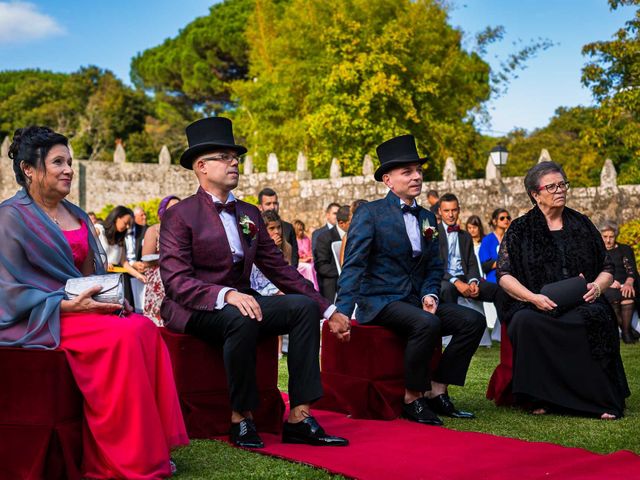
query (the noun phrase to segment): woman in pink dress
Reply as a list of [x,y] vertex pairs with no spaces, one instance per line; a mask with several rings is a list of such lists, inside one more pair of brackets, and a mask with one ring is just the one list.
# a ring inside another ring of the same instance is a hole
[[299,257],[298,270],[302,276],[312,282],[315,289],[318,290],[318,286],[316,274],[313,262],[313,258],[311,240],[305,233],[306,228],[304,223],[299,220],[294,220],[294,227],[297,241]]
[[64,351],[77,384],[84,397],[84,412],[86,427],[83,432],[83,475],[92,478],[156,479],[171,476],[170,449],[188,442],[175,388],[168,353],[157,328],[147,317],[129,313],[131,307],[97,302],[91,297],[100,291],[99,285],[70,300],[65,298],[64,287],[68,279],[106,272],[106,257],[92,224],[85,212],[65,199],[70,190],[73,173],[67,138],[45,127],[28,127],[16,131],[9,152],[17,182],[24,188],[0,205],[0,285],[0,346],[53,349],[58,348]]

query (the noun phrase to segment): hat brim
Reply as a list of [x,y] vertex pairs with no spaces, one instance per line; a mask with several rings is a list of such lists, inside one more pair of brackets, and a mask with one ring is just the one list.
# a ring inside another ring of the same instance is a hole
[[419,158],[412,160],[401,159],[397,160],[393,160],[386,162],[377,169],[374,174],[375,181],[382,181],[382,176],[386,173],[393,169],[404,165],[416,163],[423,164],[428,161],[428,156],[423,158]]
[[217,149],[229,149],[234,151],[239,155],[247,154],[247,149],[243,146],[232,144],[210,143],[202,143],[189,148],[181,155],[180,162],[181,166],[186,169],[193,170],[193,161],[199,156],[209,151]]

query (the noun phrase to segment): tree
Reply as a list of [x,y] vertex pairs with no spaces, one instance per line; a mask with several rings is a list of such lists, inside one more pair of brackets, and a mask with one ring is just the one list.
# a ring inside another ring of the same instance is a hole
[[268,152],[277,151],[287,169],[293,168],[298,149],[306,153],[315,172],[326,174],[332,157],[338,157],[346,174],[358,173],[364,153],[373,153],[376,145],[396,134],[411,132],[417,137],[420,151],[434,157],[428,167],[430,175],[437,176],[445,157],[451,154],[458,159],[469,158],[468,148],[477,134],[470,113],[490,97],[489,66],[476,54],[463,51],[460,44],[462,33],[448,25],[446,11],[435,1],[383,0],[294,0],[284,4],[266,0],[257,0],[247,33],[250,50],[249,80],[235,82],[233,86],[239,106],[234,113],[239,128],[256,157],[256,166],[264,165]]
[[245,78],[248,70],[248,49],[244,34],[248,18],[253,9],[253,0],[226,0],[212,6],[208,16],[198,18],[182,29],[177,37],[168,39],[160,45],[139,54],[131,61],[131,77],[134,85],[157,94],[161,93],[173,97],[183,104],[201,109],[207,116],[229,108],[230,96],[230,81]]
[[[640,7],[635,10],[635,16],[619,29],[612,40],[591,43],[583,46],[583,52],[591,61],[584,68],[582,74],[582,83],[591,89],[593,95],[600,107],[597,111],[597,125],[588,132],[589,141],[598,149],[607,149],[617,153],[612,159],[620,171],[620,183],[640,183],[640,86]],[[622,6],[640,6],[640,0],[609,0],[610,8],[616,9]]]

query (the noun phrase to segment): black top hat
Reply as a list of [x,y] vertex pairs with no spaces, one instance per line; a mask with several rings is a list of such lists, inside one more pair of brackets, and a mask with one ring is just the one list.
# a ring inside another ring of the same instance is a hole
[[198,156],[208,151],[219,148],[233,150],[240,156],[248,151],[245,147],[235,144],[232,128],[232,122],[228,118],[222,117],[210,117],[198,120],[186,127],[186,131],[189,147],[182,155],[180,159],[181,165],[187,169],[193,169],[193,160]]
[[428,157],[422,158],[418,155],[414,137],[408,134],[392,138],[379,145],[376,150],[380,162],[380,166],[376,171],[374,175],[375,180],[381,181],[383,175],[392,169],[405,164],[416,163],[424,164],[428,159]]

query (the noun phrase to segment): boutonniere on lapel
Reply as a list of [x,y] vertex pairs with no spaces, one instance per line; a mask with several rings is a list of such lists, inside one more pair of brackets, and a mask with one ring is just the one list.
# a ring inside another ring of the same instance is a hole
[[422,233],[426,240],[427,241],[431,241],[439,236],[438,235],[437,227],[433,226],[431,226],[428,220],[423,220],[421,228]]
[[252,241],[255,237],[257,233],[258,229],[254,222],[250,219],[248,215],[244,214],[240,217],[239,224],[242,229],[243,234],[246,236],[248,241]]

